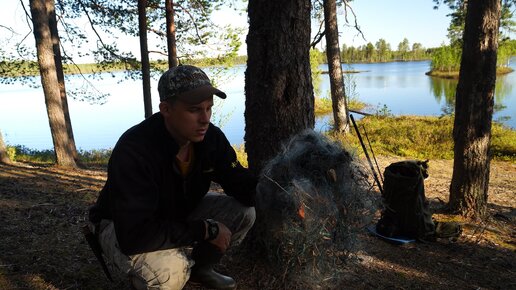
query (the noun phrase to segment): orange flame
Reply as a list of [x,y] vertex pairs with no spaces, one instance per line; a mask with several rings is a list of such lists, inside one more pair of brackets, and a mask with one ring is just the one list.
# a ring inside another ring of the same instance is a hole
[[305,217],[305,212],[304,205],[302,202],[298,210],[298,214],[303,220]]

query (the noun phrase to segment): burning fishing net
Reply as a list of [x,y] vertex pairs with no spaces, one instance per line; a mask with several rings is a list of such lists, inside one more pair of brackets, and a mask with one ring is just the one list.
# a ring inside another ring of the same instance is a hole
[[258,187],[256,207],[258,220],[255,225],[257,242],[265,253],[272,270],[280,276],[285,287],[303,289],[328,288],[338,282],[339,276],[347,259],[357,246],[357,231],[371,220],[373,207],[371,187],[365,170],[361,163],[339,144],[329,141],[326,137],[311,130],[307,130],[291,139],[281,152],[267,164],[262,173]]

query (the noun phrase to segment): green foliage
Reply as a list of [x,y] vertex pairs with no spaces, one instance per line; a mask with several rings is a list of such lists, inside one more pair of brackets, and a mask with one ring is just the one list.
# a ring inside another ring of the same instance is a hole
[[332,101],[330,98],[326,97],[322,98],[323,97],[316,97],[315,99],[314,108],[314,112],[315,116],[321,116],[326,115],[332,113],[333,109],[332,108]]
[[[56,161],[55,156],[55,151],[50,149],[44,150],[37,150],[28,148],[20,145],[14,146],[7,146],[7,152],[9,156],[12,161],[29,162],[39,163],[44,164],[55,164]],[[82,150],[78,152],[81,163],[88,165],[97,165],[106,166],[108,162],[111,155],[112,150],[104,149],[98,150],[89,150],[88,151]]]
[[414,43],[411,50],[409,41],[405,38],[398,46],[398,51],[391,51],[391,45],[384,39],[379,39],[374,45],[370,42],[364,45],[358,47],[343,45],[341,49],[341,58],[342,62],[348,63],[371,62],[383,62],[403,60],[425,60],[430,58],[429,52],[419,43]]
[[241,144],[237,146],[233,145],[233,149],[235,150],[237,157],[237,159],[243,167],[248,168],[248,163],[247,154],[245,150],[245,146],[242,144]]
[[112,150],[110,149],[96,149],[92,150],[81,150],[78,152],[80,161],[84,164],[91,165],[96,165],[105,166],[107,165],[112,152]]
[[[439,117],[425,117],[407,116],[395,117],[367,116],[357,122],[360,128],[365,126],[372,147],[376,155],[397,156],[419,159],[453,159],[453,139],[452,135],[453,125],[453,116]],[[516,161],[516,131],[502,126],[494,122],[492,129],[491,151],[494,159],[497,160]],[[350,144],[357,148],[361,148],[356,134],[346,134],[337,136],[342,142]]]
[[6,152],[8,156],[11,161],[14,161],[16,157],[16,149],[13,147],[9,146],[6,148]]
[[516,161],[516,130],[512,130],[502,125],[497,123],[493,123],[492,129],[491,152],[495,160]]
[[322,82],[321,75],[322,71],[319,68],[320,64],[324,63],[326,61],[326,57],[324,53],[316,49],[311,49],[310,52],[310,62],[312,81],[313,86],[314,90],[314,95],[319,96],[321,92],[321,88],[320,87]]
[[432,54],[432,61],[431,65],[432,71],[443,71],[448,72],[455,71],[459,71],[460,67],[461,53],[461,49],[455,46],[449,46],[442,46],[434,50]]
[[[459,75],[462,47],[450,45],[446,46],[444,45],[438,48],[433,49],[430,75],[435,76],[449,78],[458,78]],[[507,69],[509,65],[509,61],[512,56],[516,54],[516,40],[505,40],[500,43],[497,52],[497,74],[504,74],[512,71]]]
[[25,147],[26,146],[17,145],[15,146],[7,146],[7,150],[9,155],[12,161],[33,162],[47,164],[53,164],[56,162],[54,150],[36,150]]
[[[379,114],[378,116],[368,116],[357,121],[359,127],[365,126],[372,147],[376,155],[395,156],[422,159],[453,159],[453,140],[452,136],[453,122],[453,116],[435,117],[421,117],[409,116],[393,117]],[[516,131],[497,123],[492,124],[491,154],[495,160],[516,161]],[[7,146],[8,155],[12,161],[31,162],[49,164],[55,164],[55,155],[53,150],[33,150],[26,147],[17,145],[18,146]],[[85,151],[81,150],[79,154],[80,160],[83,164],[97,166],[107,166],[108,161],[112,150],[91,150]],[[355,133],[334,136],[331,138],[337,138],[344,144],[349,144],[361,152],[359,141]],[[244,145],[233,146],[237,155],[237,159],[244,167],[248,167],[247,156]]]
[[391,117],[393,116],[392,112],[385,103],[383,106],[381,105],[378,106],[375,111],[375,115],[379,117]]
[[409,44],[409,42],[407,38],[404,38],[403,41],[398,44],[398,59],[405,60],[409,60],[409,56],[408,54],[410,49]]
[[508,67],[510,58],[514,55],[516,55],[516,40],[511,40],[507,39],[500,42],[499,45],[497,53],[497,66],[500,67]]

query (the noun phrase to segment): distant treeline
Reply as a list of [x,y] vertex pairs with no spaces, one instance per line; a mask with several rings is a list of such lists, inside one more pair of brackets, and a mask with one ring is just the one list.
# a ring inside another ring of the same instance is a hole
[[[460,47],[448,45],[449,46],[443,46],[433,50],[432,55],[432,71],[448,72],[459,71],[460,65],[461,55],[462,51]],[[501,40],[499,44],[497,52],[497,67],[501,68],[508,67],[511,56],[516,55],[516,40]]]
[[393,50],[390,43],[386,42],[384,39],[380,39],[374,44],[370,42],[365,45],[359,46],[358,47],[343,45],[341,49],[341,56],[342,62],[351,63],[363,63],[380,62],[403,61],[425,60],[431,58],[432,49],[424,48],[421,43],[416,43],[410,44],[406,37],[402,42],[399,43],[396,50]]
[[[447,44],[437,48],[425,48],[419,43],[410,44],[406,38],[398,44],[397,50],[392,50],[391,45],[381,38],[373,45],[370,41],[368,44],[356,47],[352,46],[343,45],[341,49],[341,61],[344,63],[369,63],[399,61],[407,61],[432,60],[432,72],[458,72],[460,67],[461,49]],[[66,74],[125,71],[139,69],[141,64],[136,60],[131,64],[119,62],[96,64],[72,64],[66,63],[62,66]],[[4,77],[32,76],[39,75],[39,69],[36,61],[0,61],[0,77]],[[209,58],[197,59],[180,59],[179,63],[194,65],[202,67],[217,66],[229,66],[239,64],[245,64],[247,60],[247,56],[236,56],[230,59]],[[507,67],[511,56],[516,55],[516,40],[504,40],[499,43],[498,54],[498,66],[501,68]],[[311,58],[314,58],[315,63],[327,63],[325,51],[314,49],[311,54]],[[165,60],[151,61],[151,65],[154,69],[165,70],[169,67]]]
[[[134,70],[140,69],[140,63],[135,60],[130,63],[119,62],[103,63],[97,64],[93,63],[87,64],[81,64],[63,63],[63,69],[66,74],[76,74],[80,73],[85,74],[100,72],[110,72]],[[7,78],[25,76],[36,76],[40,73],[37,61],[0,61],[0,77]],[[218,66],[222,65],[229,66],[236,64],[245,64],[247,60],[247,56],[236,56],[230,60],[226,59],[212,58],[178,60],[182,64],[186,64],[195,65],[201,67]],[[151,67],[158,70],[166,70],[168,67],[168,63],[162,59],[157,61],[151,61]]]

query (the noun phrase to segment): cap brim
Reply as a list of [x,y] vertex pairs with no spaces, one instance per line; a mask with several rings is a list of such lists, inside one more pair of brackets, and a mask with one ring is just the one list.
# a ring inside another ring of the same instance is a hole
[[218,96],[220,98],[224,99],[227,97],[225,93],[217,89],[210,85],[205,86],[201,87],[179,94],[177,97],[177,99],[187,103],[194,104],[198,104],[211,97],[214,95]]

